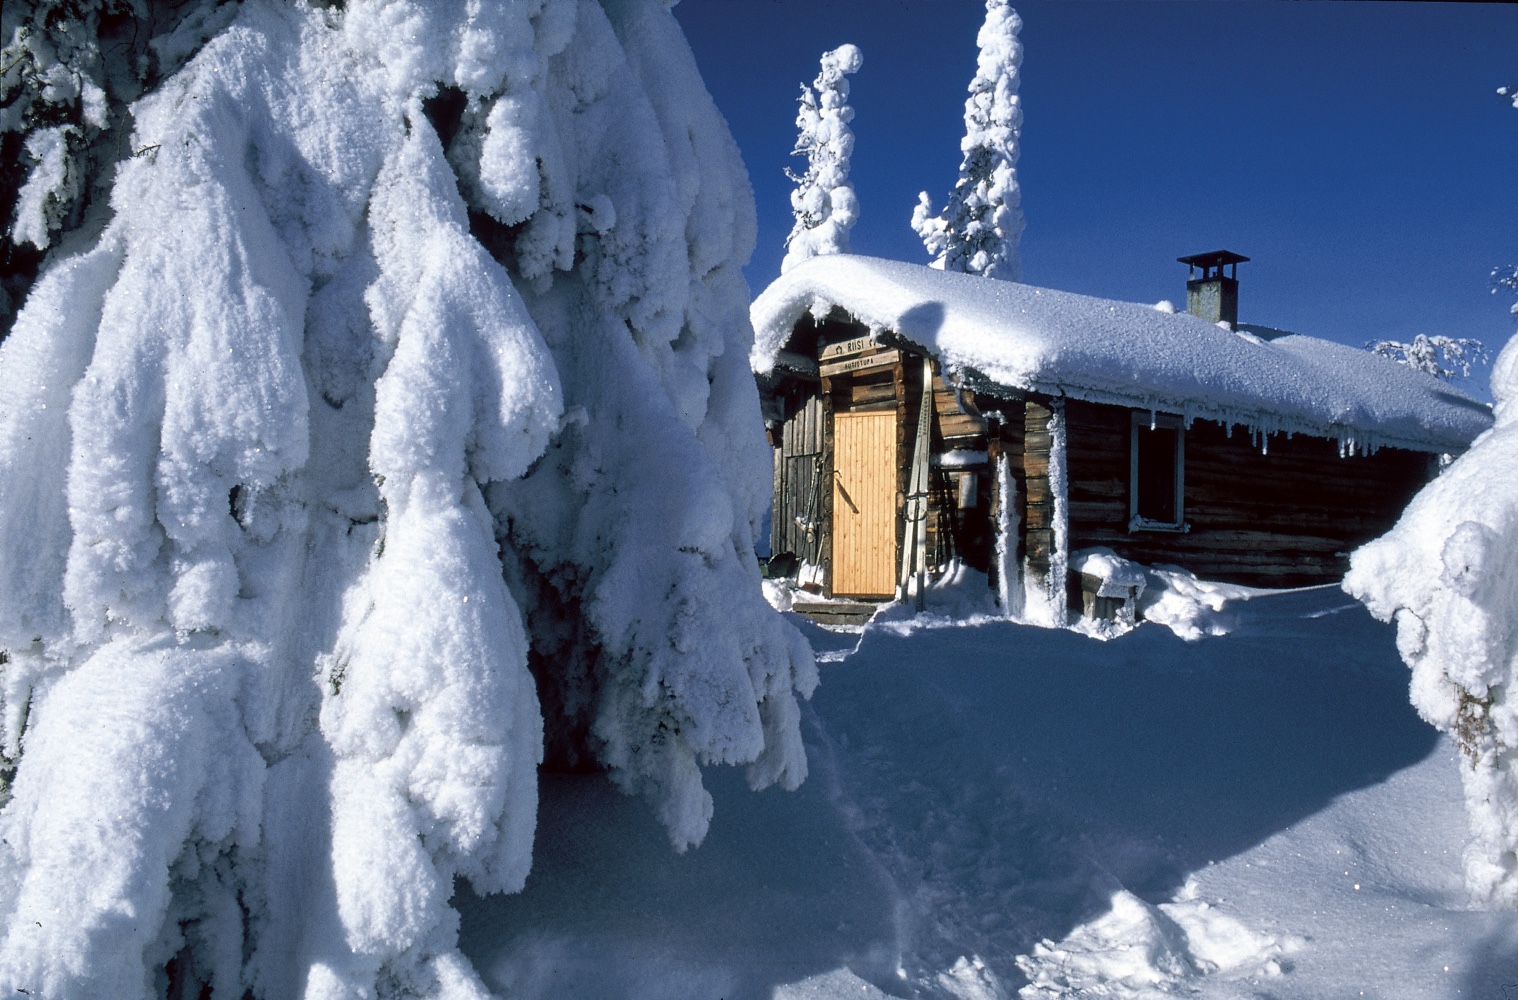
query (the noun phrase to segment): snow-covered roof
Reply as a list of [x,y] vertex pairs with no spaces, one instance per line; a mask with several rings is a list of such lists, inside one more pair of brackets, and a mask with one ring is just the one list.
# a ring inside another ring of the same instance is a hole
[[1460,451],[1493,423],[1489,406],[1432,377],[1365,351],[1295,333],[1264,340],[1245,331],[1233,332],[1188,314],[857,255],[815,257],[783,274],[758,297],[750,310],[757,338],[751,360],[756,371],[770,371],[797,323],[808,312],[820,318],[838,306],[874,332],[889,331],[925,349],[979,390],[1011,389],[1159,411],[1247,426],[1255,431],[1302,433],[1331,438],[1352,451],[1390,446],[1435,452]]

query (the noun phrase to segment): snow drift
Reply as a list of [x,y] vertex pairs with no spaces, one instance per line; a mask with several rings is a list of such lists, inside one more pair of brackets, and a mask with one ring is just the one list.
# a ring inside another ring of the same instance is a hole
[[1344,587],[1382,620],[1397,622],[1399,652],[1412,669],[1411,700],[1425,720],[1455,736],[1466,758],[1462,773],[1472,831],[1464,858],[1467,880],[1476,897],[1518,908],[1518,775],[1511,748],[1518,745],[1518,706],[1509,700],[1518,669],[1518,560],[1518,442],[1518,341],[1515,337],[1499,355],[1490,377],[1497,424],[1414,499],[1392,531],[1354,553]]
[[104,229],[81,251],[49,258],[0,353],[0,635],[4,756],[19,765],[0,823],[0,985],[51,998],[158,996],[171,974],[229,997],[482,997],[486,990],[456,947],[455,876],[484,893],[519,890],[530,867],[538,769],[546,742],[557,763],[604,766],[621,788],[646,794],[677,848],[700,842],[712,810],[699,765],[749,762],[749,784],[795,786],[806,774],[794,692],[810,694],[816,672],[804,640],[764,602],[751,545],[767,499],[767,457],[748,362],[747,292],[738,269],[753,248],[753,201],[735,148],[666,6],[641,0],[520,0],[498,3],[353,0],[341,12],[252,0],[179,71],[131,107],[134,156],[119,162]]

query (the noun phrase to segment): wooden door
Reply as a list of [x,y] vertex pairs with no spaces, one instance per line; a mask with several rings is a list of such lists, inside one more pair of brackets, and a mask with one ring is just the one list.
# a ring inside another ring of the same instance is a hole
[[834,414],[834,459],[831,587],[836,596],[889,597],[895,594],[897,567],[897,412],[893,410]]

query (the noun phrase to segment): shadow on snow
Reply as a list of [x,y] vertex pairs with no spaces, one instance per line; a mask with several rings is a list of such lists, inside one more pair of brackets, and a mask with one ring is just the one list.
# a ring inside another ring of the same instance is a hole
[[1257,845],[1353,789],[1373,784],[1429,755],[1437,738],[1407,704],[1407,674],[1395,652],[1393,632],[1337,592],[1322,589],[1255,598],[1228,635],[1189,644],[1150,624],[1112,641],[1000,622],[899,634],[872,628],[847,661],[823,665],[823,683],[805,714],[812,777],[798,793],[749,793],[734,768],[708,769],[717,811],[705,845],[677,857],[641,802],[621,796],[601,777],[545,776],[533,872],[522,895],[479,899],[460,886],[461,945],[491,985],[513,996],[770,998],[775,988],[844,967],[895,996],[940,993],[936,976],[962,956],[979,956],[1007,988],[1022,982],[1013,958],[1105,910],[1118,883],[1154,902],[1169,898],[1194,870]]

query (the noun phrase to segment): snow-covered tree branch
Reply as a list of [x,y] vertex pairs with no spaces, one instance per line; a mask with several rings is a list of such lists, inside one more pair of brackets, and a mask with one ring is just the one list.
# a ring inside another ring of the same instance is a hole
[[1020,278],[1019,240],[1024,227],[1016,169],[1019,152],[1022,112],[1018,92],[1022,47],[1017,37],[1023,22],[1006,0],[986,0],[986,18],[978,34],[979,53],[977,73],[970,85],[964,113],[966,133],[961,143],[963,157],[959,177],[942,213],[934,214],[928,193],[921,192],[911,223],[938,267],[1013,281]]
[[175,71],[236,13],[237,7],[226,0],[193,0],[172,4],[134,2],[130,0],[32,0],[6,4],[0,30],[0,239],[0,340],[9,330],[28,287],[35,280],[45,255],[65,232],[98,230],[108,212],[108,176],[117,159],[143,149],[127,149],[132,124],[128,105]]
[[1373,353],[1442,379],[1448,380],[1456,376],[1468,377],[1473,365],[1486,360],[1487,352],[1481,341],[1471,338],[1455,338],[1417,334],[1410,343],[1386,340],[1368,342],[1365,348]]
[[[250,0],[195,8],[164,31],[135,5],[35,4],[25,23],[43,23],[54,6],[114,13],[109,23],[177,67],[106,104],[125,141],[98,146],[110,212],[64,211],[53,145],[38,139],[16,239],[50,247],[0,355],[0,751],[18,767],[0,822],[0,984],[50,998],[160,996],[168,962],[185,988],[207,982],[218,997],[484,997],[484,987],[456,947],[455,876],[485,893],[519,889],[530,867],[539,760],[607,769],[620,787],[646,795],[678,849],[701,841],[712,809],[700,766],[747,763],[750,785],[797,785],[806,773],[796,698],[817,683],[806,642],[763,602],[752,544],[767,501],[769,459],[747,360],[751,339],[742,273],[756,228],[745,170],[667,6],[657,0],[515,0],[498,3],[351,0],[340,9]],[[136,49],[100,46],[90,58],[33,56],[38,81],[59,66],[80,92],[57,105],[89,119],[88,79],[116,80]],[[25,143],[56,126],[28,111]]]
[[855,140],[848,124],[855,114],[848,104],[849,83],[846,77],[862,67],[862,54],[855,45],[846,44],[822,55],[819,75],[811,86],[802,85],[796,122],[799,134],[792,154],[807,157],[807,170],[800,176],[787,169],[786,174],[797,185],[790,198],[796,223],[787,239],[787,253],[781,264],[782,272],[813,255],[849,252],[849,232],[859,217],[858,200],[847,176]]

